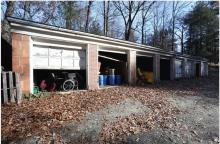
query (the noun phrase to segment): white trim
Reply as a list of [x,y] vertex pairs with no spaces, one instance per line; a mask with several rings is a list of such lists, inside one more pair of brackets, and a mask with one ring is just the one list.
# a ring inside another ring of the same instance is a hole
[[154,56],[150,55],[138,54],[135,55],[138,57],[145,57],[152,58]]
[[48,43],[40,42],[33,42],[34,45],[44,46],[53,47],[63,48],[74,49],[82,50],[83,48],[79,46],[71,46],[59,44]]
[[[76,39],[71,38],[67,38],[58,36],[54,36],[50,35],[42,34],[30,32],[28,32],[17,30],[12,29],[11,32],[18,33],[26,35],[31,35],[31,36],[45,39],[52,40],[60,41],[61,40],[67,42],[79,43],[84,44],[88,44],[88,43],[96,45],[110,47],[114,47],[118,49],[125,50],[132,50],[136,51],[154,54],[158,54],[171,57],[173,55],[168,53],[170,52],[161,52],[155,49],[146,49],[144,50],[139,48],[141,47],[133,46],[128,47],[122,46],[118,46],[116,42],[116,45],[101,43],[100,42],[88,41]],[[131,47],[135,47],[136,48],[131,48]],[[122,45],[121,43],[120,45]],[[166,53],[168,54],[165,54]]]
[[29,37],[29,60],[30,66],[29,64],[30,68],[29,66],[30,70],[30,76],[29,74],[30,83],[29,87],[30,85],[30,92],[32,95],[34,86],[34,81],[33,66],[33,59],[32,52],[33,46],[33,42],[31,37]]
[[99,51],[104,52],[117,53],[122,54],[126,54],[126,52],[124,51],[117,51],[105,49],[100,48]]
[[98,70],[99,66],[99,62],[98,59],[99,49],[100,49],[99,45],[96,45],[96,49],[97,63],[97,82],[96,83],[98,87],[98,90],[100,88],[99,85],[99,68]]
[[[122,44],[129,46],[132,46],[130,45],[137,47],[145,49],[152,49],[152,48],[156,50],[164,50],[159,48],[148,46],[142,45],[140,44],[127,41],[116,39],[108,37],[100,36],[92,34],[81,32],[76,31],[72,31],[65,29],[60,28],[56,30],[51,30],[53,29],[49,30],[48,28],[42,28],[31,26],[30,26],[14,23],[12,21],[11,26],[12,26],[24,28],[28,29],[39,30],[46,32],[51,32],[55,33],[60,34],[71,36],[75,36],[83,38],[87,38],[95,40],[98,40],[106,42],[111,42],[115,43]],[[59,30],[61,31],[58,31]]]
[[81,69],[80,67],[76,68],[78,67],[70,68],[64,68],[50,67],[36,66],[32,69],[40,70],[38,69],[47,70],[87,70],[85,69]]
[[[96,41],[100,41],[102,43],[111,43],[116,46],[119,45],[127,47],[132,47],[138,50],[135,51],[137,51],[141,49],[145,51],[150,51],[155,53],[153,54],[168,55],[166,56],[177,57],[183,57],[195,60],[207,62],[207,60],[205,59],[198,59],[195,57],[191,57],[190,55],[182,54],[176,54],[172,51],[166,51],[160,48],[158,48],[137,43],[127,41],[113,38],[102,36],[92,34],[83,32],[77,31],[68,30],[63,28],[59,28],[54,26],[50,26],[42,24],[31,22],[14,18],[9,17],[8,20],[9,20],[12,27],[11,31],[21,33],[25,31],[37,31],[37,33],[50,33],[47,35],[54,35],[58,34],[61,35],[65,35],[61,37],[63,37],[67,36],[72,37],[76,39],[86,39],[83,41],[88,41],[86,42],[91,43],[96,40]],[[20,32],[19,30],[20,28]]]
[[89,88],[89,44],[87,44],[86,53],[86,86],[88,90]]
[[113,58],[111,58],[106,56],[98,55],[100,57],[111,60],[116,61],[121,61]]

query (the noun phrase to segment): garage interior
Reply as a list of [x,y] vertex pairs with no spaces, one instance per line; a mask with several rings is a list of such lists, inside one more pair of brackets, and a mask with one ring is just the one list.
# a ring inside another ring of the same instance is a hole
[[161,58],[160,61],[160,80],[170,80],[170,59]]
[[[46,83],[51,84],[52,81],[54,80],[52,76],[52,72],[55,76],[55,82],[56,84],[55,91],[63,91],[62,86],[65,79],[69,79],[64,77],[67,75],[65,74],[71,73],[75,73],[76,75],[76,79],[78,82],[78,89],[86,89],[86,70],[59,70],[41,69],[35,69],[33,70],[34,82],[34,86],[36,86],[38,87],[40,91],[42,91],[41,87],[41,83],[44,79],[46,82]],[[46,91],[51,91],[51,90],[47,88]]]
[[153,72],[153,57],[143,56],[138,56],[137,54],[136,61],[137,77],[137,84],[140,84],[140,82],[143,83],[153,83],[154,79]]
[[[39,39],[34,39],[32,50],[32,56],[33,74],[34,92],[36,88],[40,91],[64,91],[80,89],[86,89],[86,53],[82,45],[73,44],[65,43],[58,44],[58,42]],[[66,84],[65,81],[69,81]]]
[[[125,53],[118,53],[102,51],[99,51],[98,54],[98,60],[100,67],[99,71],[99,75],[109,75],[109,69],[114,69],[114,75],[120,75],[121,79],[121,84],[126,84],[128,80],[127,79],[128,75],[127,74],[127,54]],[[109,85],[108,82],[107,85]]]

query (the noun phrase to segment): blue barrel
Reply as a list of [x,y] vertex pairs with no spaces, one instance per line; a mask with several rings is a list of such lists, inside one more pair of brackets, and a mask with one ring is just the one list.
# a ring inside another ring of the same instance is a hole
[[115,85],[115,75],[108,75],[108,79],[109,85]]
[[107,85],[107,75],[103,75],[103,85]]
[[99,85],[102,86],[104,85],[104,79],[103,75],[99,75]]
[[119,75],[115,75],[115,83],[116,85],[120,85],[121,83],[121,76]]

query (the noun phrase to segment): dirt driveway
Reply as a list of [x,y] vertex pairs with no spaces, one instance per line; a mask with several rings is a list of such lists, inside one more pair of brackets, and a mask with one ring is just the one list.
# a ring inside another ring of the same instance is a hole
[[12,142],[21,143],[46,143],[50,142],[54,143],[144,143],[168,143],[219,143],[219,93],[218,72],[212,72],[208,78],[163,82],[157,86],[148,85],[144,87],[126,87],[112,88],[98,91],[78,92],[65,96],[56,94],[47,98],[24,102],[21,106],[11,105],[2,107],[2,143],[8,143]]

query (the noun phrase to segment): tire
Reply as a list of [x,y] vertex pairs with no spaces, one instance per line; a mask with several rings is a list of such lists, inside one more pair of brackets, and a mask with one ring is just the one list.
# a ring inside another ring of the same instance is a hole
[[63,87],[64,92],[65,91],[69,91],[74,89],[75,85],[74,81],[70,80],[66,80],[65,82],[64,80],[63,86],[62,84]]

